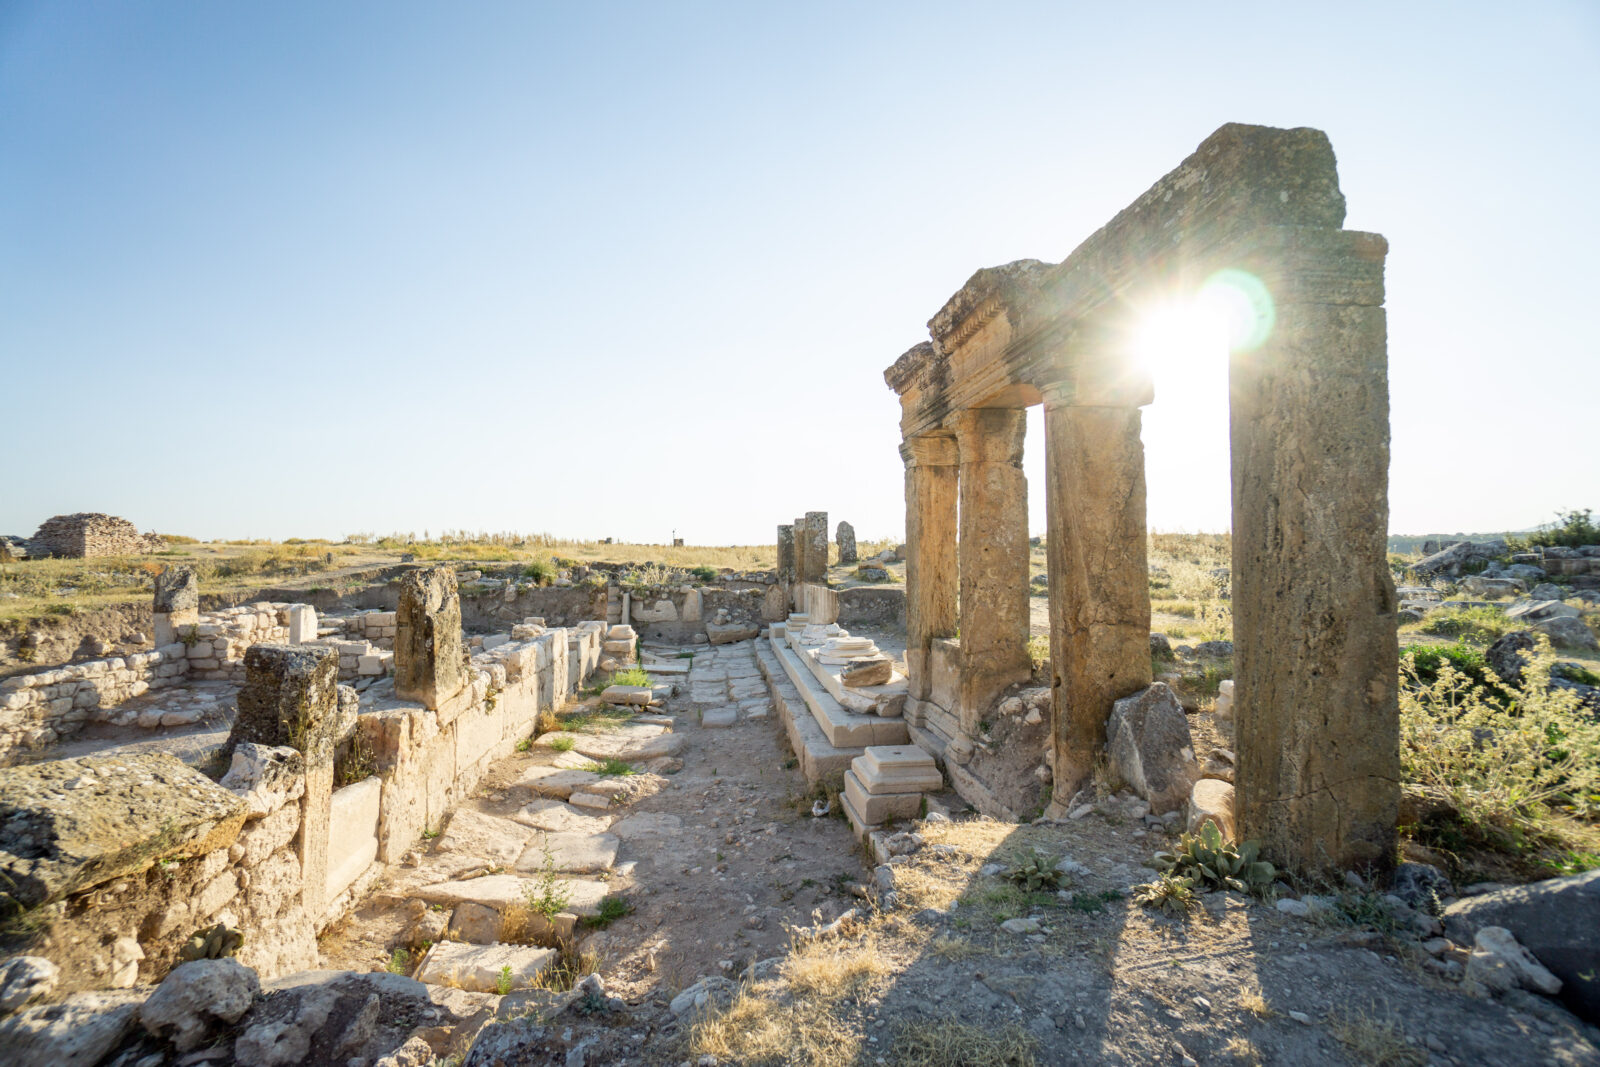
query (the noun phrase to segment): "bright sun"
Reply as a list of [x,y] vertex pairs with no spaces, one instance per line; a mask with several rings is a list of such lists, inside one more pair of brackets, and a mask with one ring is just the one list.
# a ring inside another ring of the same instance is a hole
[[1198,291],[1187,297],[1173,298],[1144,310],[1131,342],[1133,356],[1159,380],[1186,377],[1197,372],[1209,375],[1222,373],[1228,351],[1255,349],[1268,338],[1275,322],[1273,303],[1260,280],[1243,271],[1225,270],[1213,275]]

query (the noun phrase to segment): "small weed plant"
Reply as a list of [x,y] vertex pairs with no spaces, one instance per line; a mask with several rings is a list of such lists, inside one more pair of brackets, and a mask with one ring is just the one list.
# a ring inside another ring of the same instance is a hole
[[504,997],[512,991],[513,983],[512,968],[508,964],[501,967],[496,982],[496,993]]
[[1003,878],[1027,892],[1063,888],[1069,881],[1068,875],[1055,868],[1059,858],[1034,849],[1016,865],[1003,872]]
[[560,752],[569,752],[574,748],[577,739],[571,736],[561,736],[552,739],[549,746],[553,751]]
[[595,929],[601,929],[632,912],[632,905],[623,897],[616,895],[608,895],[600,901],[598,914],[584,917],[582,921],[584,926]]
[[1238,846],[1225,841],[1214,823],[1206,822],[1198,835],[1183,834],[1175,851],[1156,853],[1154,860],[1157,869],[1205,888],[1261,893],[1271,886],[1277,874],[1271,863],[1259,860],[1260,842],[1250,841]]
[[1197,879],[1173,874],[1169,871],[1163,873],[1154,881],[1133,887],[1133,902],[1143,907],[1160,910],[1173,915],[1186,915],[1196,904],[1196,895],[1193,890]]
[[411,969],[410,952],[403,947],[398,947],[393,950],[387,966],[388,972],[399,975],[409,975]]
[[567,907],[571,898],[570,888],[560,881],[552,850],[547,845],[543,850],[543,863],[533,885],[528,888],[526,895],[528,908],[548,921]]

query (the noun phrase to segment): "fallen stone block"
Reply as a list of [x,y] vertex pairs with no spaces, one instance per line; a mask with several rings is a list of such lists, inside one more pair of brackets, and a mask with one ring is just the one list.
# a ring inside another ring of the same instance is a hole
[[1186,826],[1189,833],[1197,834],[1207,822],[1214,824],[1225,841],[1236,841],[1235,816],[1234,812],[1235,798],[1234,785],[1211,777],[1196,782],[1191,792]]
[[147,869],[158,861],[202,855],[231,845],[238,836],[248,812],[244,800],[168,754],[144,754],[128,756],[84,757],[0,770],[0,916],[12,915],[122,876]]
[[736,623],[708,623],[705,627],[706,636],[711,645],[717,646],[756,639],[761,629],[754,624]]
[[897,746],[869,746],[852,763],[852,771],[869,794],[918,793],[943,789],[944,782],[933,757],[914,745]]
[[445,941],[434,945],[424,958],[417,976],[424,983],[484,993],[500,993],[508,990],[502,988],[504,969],[509,967],[509,989],[532,988],[543,973],[558,961],[559,954],[555,949],[516,945],[474,945]]
[[1151,805],[1151,812],[1158,815],[1184,807],[1199,776],[1187,719],[1175,694],[1165,683],[1157,682],[1139,693],[1116,701],[1107,728],[1107,751],[1112,772]]
[[619,685],[610,685],[601,692],[601,700],[610,704],[647,706],[651,703],[654,696],[652,686]]
[[706,709],[701,715],[700,724],[703,728],[712,729],[730,727],[738,722],[738,708],[731,706],[722,707]]

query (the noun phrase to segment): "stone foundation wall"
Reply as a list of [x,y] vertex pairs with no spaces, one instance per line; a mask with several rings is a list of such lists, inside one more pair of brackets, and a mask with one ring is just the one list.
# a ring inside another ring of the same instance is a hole
[[148,691],[182,683],[189,673],[188,649],[181,642],[148,652],[52,668],[0,681],[0,763],[19,750],[45,748],[73,735],[89,722],[121,722],[121,704]]
[[40,526],[31,540],[32,554],[47,554],[60,557],[83,558],[128,556],[158,551],[166,546],[158,536],[141,534],[133,523],[123,519],[99,513],[77,513],[51,517]]
[[597,620],[605,617],[606,587],[593,585],[559,586],[533,586],[520,584],[472,593],[470,583],[460,596],[463,626],[469,631],[502,631],[528,617],[543,617],[549,627],[574,626],[585,620]]
[[902,629],[906,626],[906,594],[903,587],[852,587],[838,591],[838,623],[847,629],[857,626]]

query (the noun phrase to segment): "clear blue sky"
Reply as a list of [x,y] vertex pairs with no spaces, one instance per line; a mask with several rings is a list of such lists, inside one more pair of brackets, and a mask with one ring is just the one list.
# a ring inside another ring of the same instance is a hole
[[[1392,529],[1416,531],[1525,527],[1566,506],[1600,506],[1596,251],[1600,246],[1600,8],[1593,3],[1171,4],[358,4],[0,3],[0,429],[0,532],[28,535],[49,514],[94,509],[196,537],[277,537],[463,528],[713,543],[772,541],[774,525],[810,509],[853,520],[861,537],[898,533],[903,523],[896,401],[880,371],[925,334],[925,322],[976,268],[1025,257],[1059,260],[1226,121],[1326,129],[1338,155],[1350,226],[1387,235],[1393,420]],[[1146,421],[1153,527],[1216,530],[1229,518],[1222,365],[1211,390],[1162,383]],[[1028,451],[1035,531],[1044,528],[1038,419]]]

